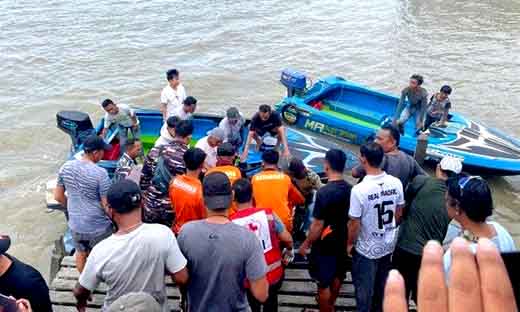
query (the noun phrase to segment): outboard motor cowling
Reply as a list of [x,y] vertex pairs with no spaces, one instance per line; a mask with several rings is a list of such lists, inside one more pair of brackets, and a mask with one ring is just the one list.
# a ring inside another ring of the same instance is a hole
[[57,123],[57,127],[69,135],[72,141],[73,151],[74,153],[79,146],[83,144],[84,140],[89,136],[96,133],[93,126],[88,114],[78,111],[61,111],[56,114]]
[[281,76],[280,81],[287,89],[287,97],[297,96],[301,96],[305,93],[306,83],[306,77],[303,73],[290,69],[283,69]]

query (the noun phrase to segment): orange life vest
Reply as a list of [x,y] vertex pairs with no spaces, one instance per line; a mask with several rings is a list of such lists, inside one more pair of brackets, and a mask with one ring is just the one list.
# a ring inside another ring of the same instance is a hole
[[232,215],[230,218],[234,223],[246,228],[257,236],[263,247],[265,259],[268,267],[267,278],[270,285],[277,283],[283,277],[282,255],[279,244],[279,241],[275,229],[274,216],[271,209],[253,208],[249,208],[247,209],[241,210]]

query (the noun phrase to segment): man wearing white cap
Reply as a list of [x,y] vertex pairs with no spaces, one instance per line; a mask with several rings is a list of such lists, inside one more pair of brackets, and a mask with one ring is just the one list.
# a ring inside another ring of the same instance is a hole
[[210,169],[216,166],[217,160],[217,150],[218,146],[224,142],[225,136],[225,131],[218,127],[211,130],[207,133],[207,136],[202,138],[197,142],[195,147],[202,149],[206,154],[206,158],[204,166],[206,170]]
[[458,158],[448,157],[444,157],[436,167],[435,177],[420,175],[410,182],[405,193],[405,198],[407,205],[404,213],[405,217],[403,222],[400,227],[397,244],[393,256],[393,266],[403,275],[405,282],[407,299],[411,293],[413,301],[417,302],[417,282],[423,248],[429,240],[435,240],[442,243],[447,231],[450,222],[445,205],[445,194],[447,190],[446,181],[450,178],[457,176],[462,171],[462,163]]

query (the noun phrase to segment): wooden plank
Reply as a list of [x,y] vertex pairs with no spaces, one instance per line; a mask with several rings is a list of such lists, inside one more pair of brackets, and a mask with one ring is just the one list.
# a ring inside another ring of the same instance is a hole
[[[72,292],[77,282],[73,280],[55,279],[52,283],[50,289],[55,291],[64,292],[68,291]],[[174,286],[166,287],[167,295],[170,298],[180,298],[180,294],[178,288]],[[108,287],[103,283],[98,286],[94,292],[96,294],[100,294],[105,295]]]
[[[308,307],[309,308],[318,308],[316,300],[314,296],[297,296],[279,295],[278,298],[279,306],[299,307],[304,308]],[[355,308],[356,304],[354,299],[348,298],[338,298],[336,302],[336,306],[338,310],[341,309],[346,309]]]
[[[317,292],[317,287],[315,283],[311,282],[306,282],[296,281],[298,282],[290,281],[284,281],[281,288],[279,292],[281,294],[292,295],[311,296],[315,296]],[[352,284],[343,284],[340,290],[340,296],[345,297],[354,298],[354,288]]]
[[[60,291],[50,291],[50,295],[51,301],[53,305],[66,306],[73,306],[76,304],[76,300],[72,293],[68,291],[64,292]],[[104,295],[99,294],[95,294],[91,296],[93,300],[88,302],[88,307],[95,308],[101,308],[104,302]],[[179,305],[179,299],[170,299],[169,297],[168,303],[169,307],[178,309]]]
[[[74,306],[57,305],[53,305],[53,311],[56,312],[77,312],[77,308]],[[99,308],[88,308],[87,307],[86,312],[101,312],[101,309]]]

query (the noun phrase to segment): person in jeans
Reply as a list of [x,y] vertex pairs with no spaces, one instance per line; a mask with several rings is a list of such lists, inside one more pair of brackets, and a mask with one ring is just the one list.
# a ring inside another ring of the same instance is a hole
[[416,177],[409,185],[405,193],[405,199],[408,204],[406,210],[405,217],[400,227],[396,248],[392,257],[393,266],[400,272],[405,281],[407,298],[411,297],[417,303],[417,283],[422,257],[421,257],[423,249],[427,242],[431,240],[442,242],[446,234],[450,220],[447,213],[444,199],[447,188],[446,181],[460,173],[462,169],[462,164],[459,159],[447,156],[443,158],[436,168],[436,173],[435,177],[430,177],[422,175]]
[[312,245],[311,252],[309,256],[309,273],[316,282],[318,287],[318,302],[320,311],[325,312],[334,311],[334,306],[347,270],[346,262],[347,258],[346,251],[347,227],[351,185],[344,180],[343,173],[346,163],[346,154],[338,149],[330,149],[325,156],[325,172],[329,182],[317,191],[313,218],[307,238],[300,247],[300,255],[305,256]]
[[84,154],[81,159],[68,160],[59,170],[57,184],[54,194],[55,200],[68,210],[68,225],[72,233],[72,237],[75,249],[76,265],[79,272],[83,270],[88,254],[96,244],[112,234],[112,223],[106,213],[107,201],[106,196],[111,183],[107,171],[103,168],[96,165],[104,156],[104,151],[111,148],[100,136],[92,135],[84,141]]
[[379,169],[384,156],[383,148],[375,142],[361,146],[360,153],[360,161],[367,174],[361,183],[354,186],[351,193],[348,228],[348,238],[347,251],[352,257],[352,278],[355,289],[355,294],[357,307],[359,312],[382,311],[382,304],[384,288],[388,273],[391,268],[391,257],[394,250],[398,232],[398,226],[405,202],[402,185],[399,180]]
[[77,302],[78,311],[84,311],[88,300],[99,284],[103,282],[108,286],[102,310],[107,311],[112,303],[124,295],[135,292],[144,292],[152,295],[160,305],[163,312],[170,311],[166,289],[165,276],[169,275],[177,285],[182,286],[188,281],[187,261],[180,250],[175,237],[171,230],[164,225],[143,223],[141,210],[142,198],[139,186],[133,181],[126,179],[115,183],[110,188],[107,195],[109,207],[108,211],[117,226],[117,231],[108,238],[94,247],[83,271],[73,292]]
[[228,211],[232,201],[233,194],[231,184],[227,176],[220,172],[215,172],[205,176],[203,183],[203,195],[208,217],[203,220],[194,221],[184,224],[178,237],[178,241],[182,252],[187,259],[190,278],[187,288],[187,299],[188,311],[194,312],[203,311],[233,312],[240,311],[250,311],[244,281],[248,280],[252,294],[259,302],[264,302],[268,296],[268,283],[266,277],[267,269],[261,244],[257,237],[245,228],[230,221],[228,217]]
[[[248,292],[248,299],[252,312],[274,312],[278,311],[278,292],[282,286],[284,273],[284,267],[294,258],[293,245],[293,239],[279,218],[273,213],[271,209],[263,208],[254,208],[252,201],[252,186],[248,179],[239,179],[233,184],[234,200],[237,205],[237,212],[231,215],[230,218],[233,222],[244,227],[256,235],[262,243],[264,254],[269,270],[266,275],[269,283],[269,295],[267,301],[262,303],[257,300],[250,290]],[[285,247],[283,253],[281,249],[282,245]]]
[[402,91],[394,117],[395,124],[399,129],[402,134],[404,134],[404,125],[410,117],[415,116],[415,123],[416,131],[423,129],[424,123],[424,118],[428,102],[427,101],[428,93],[426,89],[422,87],[424,79],[421,75],[415,74],[410,77],[409,86],[405,87]]
[[117,126],[118,130],[120,146],[120,155],[124,154],[126,147],[126,143],[129,137],[127,132],[130,132],[133,139],[140,139],[140,131],[139,122],[135,114],[135,111],[125,104],[115,104],[111,99],[106,99],[102,102],[102,106],[105,111],[104,123],[104,127],[101,134],[104,138],[106,136],[108,129],[112,126]]

